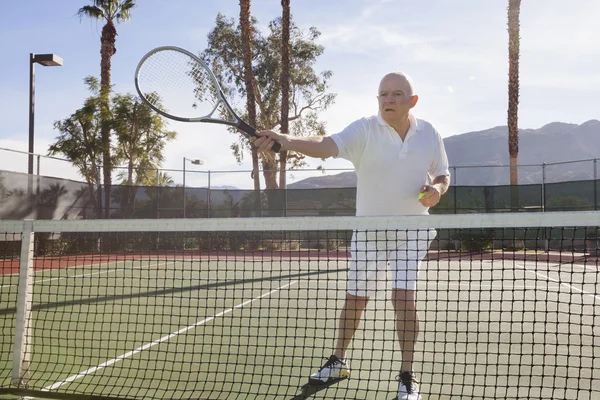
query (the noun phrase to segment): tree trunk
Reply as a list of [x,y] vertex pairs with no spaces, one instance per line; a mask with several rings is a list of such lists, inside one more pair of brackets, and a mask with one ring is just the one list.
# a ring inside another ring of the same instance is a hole
[[[248,123],[252,126],[256,127],[256,105],[254,89],[254,78],[252,68],[252,43],[253,37],[250,22],[250,0],[240,0],[240,21],[242,40],[242,45],[244,72],[244,77],[246,92],[246,106],[248,114]],[[260,210],[260,189],[259,160],[257,152],[254,146],[251,146],[253,170],[252,175],[254,183],[254,190],[255,192],[253,205],[255,210]]]
[[[519,182],[518,177],[518,144],[519,140],[518,117],[519,89],[519,47],[520,49],[519,22],[520,6],[521,0],[509,0],[508,13],[509,52],[508,95],[508,110],[507,114],[508,136],[508,144],[510,160],[511,210],[516,211],[520,210],[518,187]],[[524,239],[514,238],[512,245],[513,249],[523,249],[525,246]]]
[[98,180],[98,169],[93,161],[91,168],[86,177],[86,179],[88,186],[88,192],[91,203],[96,215],[95,217],[98,218],[98,216],[101,211],[100,207],[98,203],[98,199],[96,197],[96,192],[94,189],[94,185],[100,191],[100,186]]
[[510,159],[511,170],[510,175],[510,185],[518,185],[518,172],[517,168],[518,162],[519,141],[518,118],[519,90],[519,47],[520,42],[519,31],[519,22],[520,4],[521,0],[509,0],[508,17],[509,47],[509,59],[508,108],[507,118],[508,130],[508,144]]
[[[289,134],[288,117],[289,119],[289,83],[290,79],[289,72],[289,65],[290,51],[289,47],[290,25],[290,0],[281,0],[282,10],[282,64],[281,87],[282,98],[281,107],[281,133]],[[286,174],[287,152],[283,151],[280,153],[279,164],[279,188],[286,190]]]
[[117,32],[113,22],[109,20],[102,29],[101,44],[101,80],[100,84],[101,122],[101,129],[103,160],[105,206],[104,217],[109,219],[110,211],[111,178],[112,168],[111,150],[110,135],[111,131],[110,112],[111,71],[111,57],[116,52],[115,45]]
[[271,162],[263,159],[263,174],[265,181],[265,186],[267,190],[271,190],[278,189],[277,176],[277,166],[276,162]]

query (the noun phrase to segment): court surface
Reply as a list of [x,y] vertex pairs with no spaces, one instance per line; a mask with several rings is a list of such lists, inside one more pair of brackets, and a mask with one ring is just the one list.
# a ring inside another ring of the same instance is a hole
[[[307,377],[321,366],[334,349],[338,315],[345,295],[346,262],[342,260],[245,259],[211,260],[198,258],[180,259],[161,257],[117,260],[36,271],[34,279],[33,336],[30,389],[62,393],[131,398],[256,399],[395,399],[400,358],[389,291],[372,298],[349,352],[352,377],[326,387],[307,386]],[[440,260],[422,263],[417,295],[421,322],[421,333],[415,357],[423,399],[594,399],[600,387],[600,275],[597,263],[562,263],[555,261],[482,260]],[[10,272],[0,276],[1,354],[12,354],[18,274]],[[12,364],[10,360],[0,360],[0,384],[8,387]]]

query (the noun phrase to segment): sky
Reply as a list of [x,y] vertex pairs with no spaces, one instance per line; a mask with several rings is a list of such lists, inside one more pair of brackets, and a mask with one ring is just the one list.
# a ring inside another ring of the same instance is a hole
[[[322,33],[318,41],[326,49],[315,65],[316,71],[332,70],[329,92],[337,94],[335,103],[321,115],[329,134],[336,133],[355,120],[377,113],[376,91],[381,77],[391,71],[402,71],[412,76],[419,99],[414,111],[417,116],[431,122],[444,137],[506,125],[508,57],[507,0],[291,0],[292,19],[304,31],[314,26]],[[44,155],[59,133],[53,129],[54,121],[65,119],[81,106],[88,95],[83,79],[88,75],[100,76],[100,41],[102,23],[77,17],[77,10],[92,1],[80,0],[26,0],[5,2],[0,15],[0,53],[5,61],[0,64],[0,147],[21,151],[28,150],[29,53],[55,53],[64,59],[62,67],[35,66],[35,152]],[[521,7],[521,42],[519,128],[536,129],[555,121],[580,124],[591,119],[600,119],[600,24],[596,21],[600,11],[599,0],[523,0]],[[207,47],[207,34],[213,27],[218,13],[239,19],[239,0],[138,0],[130,22],[117,25],[117,52],[112,59],[112,82],[116,93],[134,93],[134,70],[142,56],[156,46],[174,45],[199,53]],[[241,165],[237,164],[229,148],[236,138],[222,126],[171,122],[170,127],[179,133],[178,138],[166,146],[164,167],[177,183],[181,183],[184,157],[204,160],[202,167],[186,163],[186,185],[204,187],[210,174],[212,186],[228,185],[244,188],[252,188],[250,156]],[[280,0],[251,0],[251,14],[259,20],[260,29],[266,32],[268,23],[281,15]],[[42,158],[40,174],[82,180],[68,163]],[[27,172],[27,156],[0,149],[0,170]],[[322,166],[331,174],[353,167],[348,161],[308,159],[310,169]],[[290,173],[288,183],[323,173],[311,170]]]

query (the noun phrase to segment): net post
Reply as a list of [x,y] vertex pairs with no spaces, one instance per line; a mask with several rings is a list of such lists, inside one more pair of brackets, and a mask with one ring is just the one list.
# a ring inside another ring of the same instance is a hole
[[28,383],[31,351],[30,347],[31,329],[31,315],[33,288],[33,265],[34,243],[33,220],[24,220],[23,225],[21,243],[17,306],[14,355],[13,358],[12,381],[12,385],[22,388],[26,388]]

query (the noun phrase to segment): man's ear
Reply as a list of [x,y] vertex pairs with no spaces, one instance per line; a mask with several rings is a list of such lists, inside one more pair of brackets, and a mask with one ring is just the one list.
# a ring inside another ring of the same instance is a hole
[[419,99],[417,95],[413,95],[411,99],[411,107],[413,107],[417,104],[418,100]]

